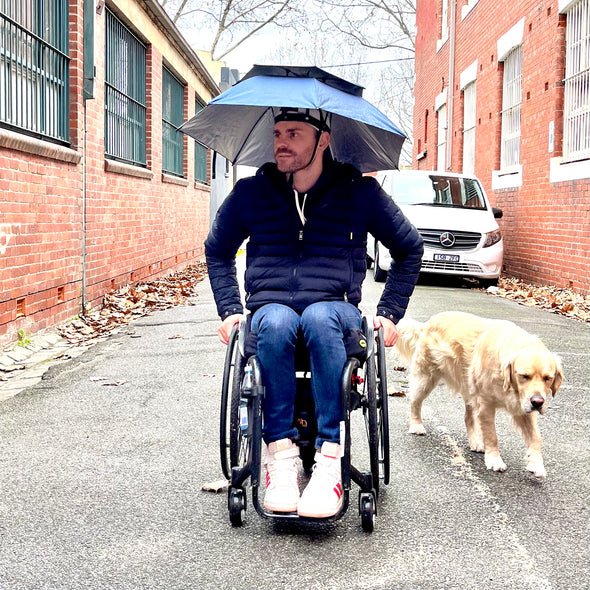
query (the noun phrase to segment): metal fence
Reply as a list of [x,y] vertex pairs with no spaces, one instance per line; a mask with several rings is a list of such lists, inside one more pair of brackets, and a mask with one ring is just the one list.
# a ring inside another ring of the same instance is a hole
[[109,157],[142,166],[146,166],[146,49],[144,44],[118,19],[110,11],[106,11],[106,47],[105,51],[106,67],[105,92],[105,155]]
[[68,39],[68,4],[66,0],[0,0],[0,123],[34,135],[67,143],[69,139],[69,70]]
[[567,160],[575,160],[590,157],[590,0],[580,0],[567,11],[566,46],[566,62],[563,157]]
[[501,158],[501,170],[509,170],[520,164],[521,120],[522,85],[522,46],[518,46],[510,52],[504,61],[503,82],[502,115]]
[[163,92],[162,100],[163,128],[162,148],[163,170],[174,175],[183,176],[184,140],[183,133],[177,129],[183,124],[184,110],[184,88],[182,84],[168,69],[164,67],[162,80]]

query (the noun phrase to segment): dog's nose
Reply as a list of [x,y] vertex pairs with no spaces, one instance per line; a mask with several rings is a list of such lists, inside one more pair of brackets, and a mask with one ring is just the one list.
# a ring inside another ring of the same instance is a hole
[[534,409],[539,409],[543,406],[544,402],[544,398],[542,396],[538,395],[533,395],[530,400],[531,404]]

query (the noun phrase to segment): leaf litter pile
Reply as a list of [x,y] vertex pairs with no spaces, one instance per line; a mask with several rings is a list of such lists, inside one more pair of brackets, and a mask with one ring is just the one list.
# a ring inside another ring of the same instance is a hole
[[60,327],[58,331],[61,336],[71,343],[80,343],[93,339],[106,336],[136,319],[157,310],[163,310],[174,306],[194,304],[191,300],[197,296],[196,285],[207,276],[206,264],[202,262],[189,266],[183,270],[166,277],[150,282],[123,287],[117,291],[113,291],[105,295],[100,309],[87,311],[79,316],[74,320]]
[[486,291],[490,294],[510,299],[524,305],[541,309],[554,313],[566,316],[583,322],[590,323],[590,295],[585,296],[575,292],[571,289],[548,286],[533,286],[515,278],[507,278],[501,277],[497,288],[491,287]]

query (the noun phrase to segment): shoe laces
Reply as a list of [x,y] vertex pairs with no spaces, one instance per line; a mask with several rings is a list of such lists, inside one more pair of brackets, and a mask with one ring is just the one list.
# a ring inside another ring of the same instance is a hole
[[333,489],[336,484],[341,482],[341,476],[340,459],[329,458],[319,454],[316,458],[316,462],[313,468],[312,478],[309,485],[314,488],[319,487],[325,487],[331,489]]
[[285,458],[283,459],[277,459],[269,461],[267,465],[267,487],[271,485],[274,487],[291,487],[298,484],[298,470],[295,458]]

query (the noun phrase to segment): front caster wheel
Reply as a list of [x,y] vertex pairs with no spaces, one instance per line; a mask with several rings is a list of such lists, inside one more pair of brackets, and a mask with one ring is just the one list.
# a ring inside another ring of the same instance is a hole
[[242,526],[244,522],[246,507],[246,494],[244,489],[230,487],[228,491],[228,504],[229,516],[232,526],[237,527]]
[[375,497],[373,493],[365,493],[361,492],[359,495],[359,511],[361,518],[362,529],[366,532],[373,532],[376,518],[376,508]]

